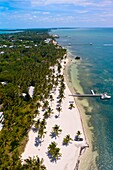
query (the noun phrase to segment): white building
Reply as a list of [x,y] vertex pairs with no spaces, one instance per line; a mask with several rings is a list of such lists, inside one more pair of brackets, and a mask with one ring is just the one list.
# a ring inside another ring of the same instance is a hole
[[28,92],[31,98],[33,98],[34,90],[35,87],[31,86],[28,88]]
[[2,46],[6,48],[7,46],[8,45],[4,45]]
[[1,82],[2,85],[7,85],[7,82]]
[[4,51],[1,51],[0,54],[4,54]]

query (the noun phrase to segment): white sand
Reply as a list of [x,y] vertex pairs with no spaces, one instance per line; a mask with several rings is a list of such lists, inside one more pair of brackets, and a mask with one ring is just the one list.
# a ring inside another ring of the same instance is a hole
[[[38,146],[34,145],[37,143],[35,141],[38,135],[38,132],[33,132],[33,126],[29,132],[28,137],[29,139],[27,145],[26,145],[24,153],[22,153],[22,158],[23,160],[29,157],[30,156],[32,157],[38,155],[39,157],[44,159],[44,164],[47,168],[47,170],[74,170],[79,159],[81,147],[87,145],[86,142],[80,117],[80,114],[78,109],[75,103],[74,102],[75,109],[74,107],[71,111],[69,108],[70,101],[74,101],[74,99],[71,95],[71,93],[66,83],[65,81],[66,88],[64,92],[65,94],[65,98],[63,99],[62,106],[62,110],[60,114],[60,117],[56,118],[54,116],[59,114],[57,110],[56,109],[58,102],[57,104],[58,99],[57,98],[59,94],[59,87],[57,87],[55,92],[53,93],[52,93],[54,100],[52,103],[50,101],[50,106],[52,107],[54,114],[49,118],[47,120],[46,130],[47,132],[44,138],[44,141]],[[62,157],[58,160],[55,162],[51,162],[47,155],[47,149],[49,145],[52,141],[55,141],[60,149],[60,153],[62,153]],[[56,124],[61,126],[59,127],[63,130],[62,131],[56,139],[55,138],[51,138],[50,134],[52,130],[52,127]],[[70,136],[73,140],[73,141],[66,146],[62,144],[63,140],[64,137],[69,134],[70,134]],[[75,141],[74,138],[75,140],[76,133],[78,130],[82,133],[81,136],[82,139],[83,137],[83,141]],[[40,118],[43,118],[43,113],[45,113],[41,110]],[[63,70],[62,68],[62,72],[63,74]]]

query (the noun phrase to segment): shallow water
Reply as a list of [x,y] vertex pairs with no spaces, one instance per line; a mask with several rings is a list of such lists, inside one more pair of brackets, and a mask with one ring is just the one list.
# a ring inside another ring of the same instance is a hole
[[77,92],[83,93],[90,93],[90,89],[92,89],[98,93],[108,92],[112,97],[110,100],[106,100],[104,101],[99,98],[88,98],[81,101],[84,103],[86,111],[86,115],[91,116],[89,126],[93,126],[93,150],[97,151],[99,156],[96,160],[96,163],[99,170],[113,170],[113,28],[94,28],[96,29],[90,28],[92,29],[76,29],[54,30],[51,32],[60,35],[58,42],[65,47],[67,47],[74,57],[76,55],[81,57],[80,64],[73,64],[70,70],[71,80],[73,85],[77,90]]

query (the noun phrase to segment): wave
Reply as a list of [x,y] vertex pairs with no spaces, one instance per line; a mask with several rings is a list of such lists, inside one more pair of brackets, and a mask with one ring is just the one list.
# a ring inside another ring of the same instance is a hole
[[113,44],[104,44],[104,46],[113,46]]

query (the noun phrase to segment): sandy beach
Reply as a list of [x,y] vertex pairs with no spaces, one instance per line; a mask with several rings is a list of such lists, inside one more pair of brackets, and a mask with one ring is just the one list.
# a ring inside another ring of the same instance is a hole
[[[87,116],[86,113],[86,107],[91,113],[92,108],[89,104],[87,100],[86,99],[78,100],[78,98],[74,98],[75,103],[78,108],[80,114],[81,120],[83,127],[85,137],[89,147],[85,149],[83,154],[81,154],[80,159],[79,166],[79,170],[86,170],[91,169],[91,170],[95,169],[96,170],[97,168],[95,160],[98,155],[96,151],[93,151],[93,145],[92,147],[93,139],[92,128],[94,128],[90,126],[89,128],[88,124],[90,120],[90,116]],[[66,66],[65,72],[65,80],[72,94],[77,93],[79,93],[78,92],[82,94],[84,93],[82,88],[78,79],[78,71],[79,70],[75,69],[75,62],[76,64],[76,68],[78,64],[79,65],[80,65],[80,61],[74,61],[76,60],[72,57],[72,55],[68,50],[68,62]],[[75,70],[76,74],[74,74],[74,81],[72,84],[72,75],[70,75],[69,71],[71,68],[74,63],[74,72]],[[71,80],[70,78],[71,76]]]
[[[74,170],[78,169],[78,165],[80,158],[80,156],[83,150],[81,149],[85,148],[84,149],[88,146],[84,132],[84,131],[80,114],[80,110],[78,108],[70,90],[68,86],[65,77],[65,86],[64,95],[65,97],[62,102],[61,105],[62,111],[61,109],[60,115],[57,109],[59,92],[59,85],[54,89],[52,90],[51,95],[52,95],[54,100],[52,102],[48,100],[49,104],[49,105],[53,110],[54,115],[53,113],[46,121],[47,122],[46,129],[46,133],[41,144],[38,139],[37,141],[38,131],[34,128],[36,127],[32,126],[29,132],[28,137],[28,141],[26,145],[25,149],[21,156],[22,156],[22,160],[29,158],[27,157],[32,157],[38,155],[39,157],[44,159],[44,165],[46,166],[47,170],[59,170],[57,169],[64,170]],[[49,158],[47,153],[49,144],[53,141],[57,143],[57,145],[60,149],[60,153],[63,155],[57,161],[53,162],[51,162]],[[51,136],[51,134],[52,128],[56,125],[58,125],[62,131],[59,135],[59,136],[55,138]],[[69,59],[67,58],[68,59],[63,59],[61,63],[62,67],[61,74],[62,76],[64,74],[64,70],[66,66],[68,63]],[[69,134],[72,139],[72,141],[67,145],[63,145],[63,141],[64,137]],[[75,139],[77,131],[78,131],[82,132],[80,138],[83,140],[79,141],[76,141]],[[35,120],[39,119],[39,117],[42,121],[44,112],[41,107],[40,110],[40,115],[35,118]],[[74,108],[70,109],[69,110],[70,103],[73,103]],[[59,115],[57,118],[56,119],[56,115]],[[54,73],[57,74],[57,71]],[[63,63],[65,62],[66,64]]]

